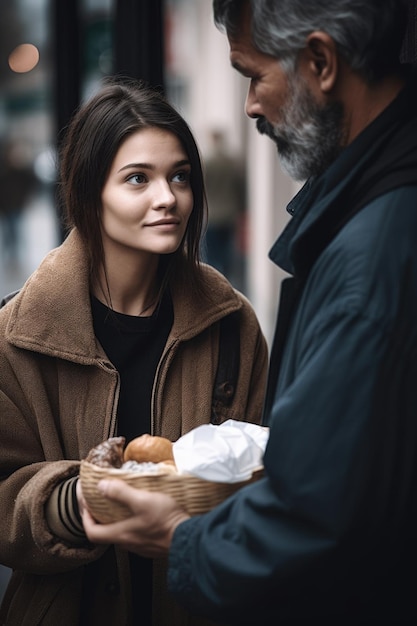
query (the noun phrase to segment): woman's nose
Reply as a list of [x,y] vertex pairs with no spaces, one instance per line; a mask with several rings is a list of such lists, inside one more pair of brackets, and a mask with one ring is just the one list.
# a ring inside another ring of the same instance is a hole
[[169,182],[165,180],[155,182],[154,193],[154,206],[156,209],[163,208],[172,208],[176,203],[176,198],[170,186]]

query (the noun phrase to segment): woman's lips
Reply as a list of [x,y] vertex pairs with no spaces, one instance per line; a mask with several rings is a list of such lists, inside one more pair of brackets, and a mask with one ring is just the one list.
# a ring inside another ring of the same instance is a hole
[[171,227],[175,227],[179,225],[179,220],[173,219],[162,219],[164,220],[159,220],[151,223],[146,226],[153,227],[167,227],[165,228]]

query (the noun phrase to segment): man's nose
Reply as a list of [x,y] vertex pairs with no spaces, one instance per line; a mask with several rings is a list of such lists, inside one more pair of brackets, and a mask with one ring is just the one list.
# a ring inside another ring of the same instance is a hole
[[256,96],[254,88],[250,85],[247,93],[245,105],[245,111],[249,118],[259,118],[262,114],[261,108],[258,100]]

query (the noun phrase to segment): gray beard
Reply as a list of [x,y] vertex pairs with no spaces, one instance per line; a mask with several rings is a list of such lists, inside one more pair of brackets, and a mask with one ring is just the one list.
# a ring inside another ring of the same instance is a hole
[[270,124],[263,116],[257,119],[257,129],[261,134],[265,134],[276,143],[282,168],[292,178],[297,181],[303,181],[312,176],[319,175],[329,167],[343,149],[343,105],[339,103],[333,103],[321,106],[316,101],[308,88],[300,79],[293,78],[289,81],[291,90],[288,101],[281,111],[282,121],[277,124]]

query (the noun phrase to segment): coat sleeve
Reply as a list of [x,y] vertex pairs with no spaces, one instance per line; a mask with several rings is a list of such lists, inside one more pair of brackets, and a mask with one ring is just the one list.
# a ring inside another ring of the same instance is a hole
[[[190,610],[232,624],[258,623],[261,614],[266,623],[278,623],[281,618],[296,616],[301,603],[310,617],[332,601],[336,606],[350,584],[361,594],[366,587],[372,596],[372,576],[391,572],[399,548],[405,549],[407,533],[401,511],[406,510],[408,494],[415,493],[413,473],[417,436],[416,421],[393,414],[390,398],[373,405],[376,390],[381,395],[394,386],[386,381],[394,373],[383,358],[388,349],[386,333],[370,319],[334,311],[331,316],[310,328],[294,366],[293,382],[272,403],[270,436],[265,456],[265,478],[241,490],[208,514],[183,522],[175,532],[170,554],[169,587],[176,599]],[[405,370],[413,358],[402,345]],[[411,390],[407,401],[416,403],[416,392]],[[401,493],[393,493],[393,485],[402,485]],[[404,428],[409,429],[405,437],[399,435]],[[395,378],[401,386],[401,373]]]
[[[104,549],[93,547],[87,542],[82,546],[66,542],[52,532],[48,525],[45,514],[45,507],[51,495],[60,483],[78,474],[79,462],[75,460],[46,461],[52,450],[45,450],[43,441],[36,422],[30,410],[30,403],[13,372],[13,368],[3,354],[0,358],[0,505],[2,513],[0,517],[0,562],[10,568],[40,574],[68,571],[98,558]],[[50,446],[54,445],[50,438]]]

